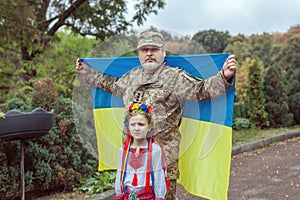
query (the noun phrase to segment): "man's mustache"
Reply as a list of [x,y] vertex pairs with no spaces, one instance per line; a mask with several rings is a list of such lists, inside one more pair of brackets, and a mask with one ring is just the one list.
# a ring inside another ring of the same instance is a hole
[[156,61],[156,59],[151,57],[150,57],[146,59],[145,62],[150,60],[155,61]]

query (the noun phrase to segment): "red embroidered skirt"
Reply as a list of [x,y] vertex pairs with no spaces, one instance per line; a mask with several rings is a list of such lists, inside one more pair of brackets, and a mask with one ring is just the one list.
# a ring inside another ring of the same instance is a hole
[[[136,192],[136,194],[139,200],[155,200],[155,196],[154,191],[151,187],[151,190],[147,192],[144,190],[143,190]],[[130,193],[130,191],[129,191],[125,193],[123,197],[123,200],[128,200]]]

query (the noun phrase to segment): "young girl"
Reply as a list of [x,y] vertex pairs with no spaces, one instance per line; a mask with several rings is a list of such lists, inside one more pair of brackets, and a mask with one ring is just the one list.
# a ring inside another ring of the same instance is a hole
[[142,200],[159,200],[164,199],[168,187],[167,180],[165,176],[165,169],[166,167],[163,150],[159,145],[153,142],[150,134],[154,124],[154,115],[152,109],[152,107],[145,104],[133,103],[126,110],[125,119],[124,123],[128,130],[128,134],[126,140],[120,149],[119,154],[119,161],[115,184],[116,200],[131,200],[135,199]]

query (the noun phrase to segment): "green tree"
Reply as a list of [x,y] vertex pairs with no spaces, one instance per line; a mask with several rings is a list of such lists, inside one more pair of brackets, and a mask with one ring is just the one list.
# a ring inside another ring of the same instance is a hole
[[275,65],[279,64],[282,58],[280,51],[281,53],[283,46],[284,45],[280,43],[276,43],[272,45],[270,55],[271,61],[270,65],[273,66],[271,65]]
[[136,54],[136,47],[137,37],[134,33],[132,34],[119,34],[115,36],[109,38],[102,42],[93,49],[90,54],[91,57],[109,57],[130,56],[135,56]]
[[93,1],[85,0],[72,0],[68,1],[52,0],[35,1],[29,0],[17,0],[13,1],[7,0],[2,0],[0,6],[1,19],[0,28],[0,58],[5,61],[0,63],[0,74],[1,82],[0,89],[4,89],[5,93],[22,88],[22,92],[28,92],[32,91],[33,78],[37,77],[38,69],[33,60],[43,52],[48,45],[53,39],[58,30],[65,28],[74,33],[84,36],[92,36],[102,40],[118,33],[127,32],[134,22],[141,26],[146,19],[146,16],[153,13],[157,14],[158,9],[162,9],[166,3],[162,0],[155,1],[153,0],[138,0],[132,5],[134,11],[131,18],[127,18],[127,11],[130,4],[124,0],[115,1],[103,0],[97,0]]
[[280,55],[280,59],[279,63],[286,71],[296,69],[300,67],[300,53],[299,55],[300,49],[300,34],[296,35],[294,35],[290,38],[287,41],[284,45],[279,55]]
[[286,127],[291,125],[293,120],[293,114],[289,113],[288,99],[287,92],[285,86],[285,78],[284,71],[278,66],[280,65],[275,65],[270,67],[269,67],[264,77],[264,93],[266,101],[266,110],[268,114],[268,118],[271,127]]
[[[36,79],[43,79],[44,77],[48,77],[52,78],[56,86],[57,91],[58,95],[63,95],[66,97],[71,97],[74,80],[77,74],[76,70],[74,68],[76,58],[87,57],[89,56],[92,50],[98,42],[95,38],[84,37],[72,34],[68,34],[64,32],[58,32],[53,40],[51,41],[51,45],[48,45],[42,53],[36,56],[35,60],[28,62],[24,62],[24,64],[29,64],[34,66],[36,70]],[[8,99],[10,99],[16,96],[20,98],[27,99],[31,97],[31,92],[33,91],[32,86],[34,79],[29,80],[25,85],[23,80],[19,78],[18,71],[13,72],[13,65],[10,65],[7,69],[11,66],[12,76],[4,76],[2,77],[4,80],[0,82],[0,87],[3,86],[0,90],[0,102],[4,102]],[[12,86],[8,87],[10,83]],[[22,85],[26,86],[21,87]]]
[[[108,37],[126,30],[130,27],[132,23],[136,23],[141,26],[146,19],[146,16],[152,13],[157,14],[157,10],[163,8],[165,4],[162,0],[155,1],[151,0],[139,0],[133,5],[134,13],[130,19],[126,18],[129,3],[123,0],[117,1],[110,1],[106,0],[102,1],[97,0],[93,1],[83,0],[73,0],[67,1],[53,0],[39,1],[17,0],[12,3],[10,0],[5,0],[1,4],[0,11],[1,9],[2,17],[1,30],[7,29],[7,33],[12,33],[10,37],[4,37],[2,42],[15,42],[22,41],[28,46],[32,47],[31,42],[35,42],[36,46],[44,47],[49,41],[47,36],[53,36],[61,27],[68,27],[71,31],[84,36],[94,36],[102,40]],[[34,57],[36,52],[28,50],[23,52],[28,59]],[[19,44],[22,47],[27,47]]]
[[271,51],[273,43],[273,37],[272,35],[267,33],[262,33],[264,34],[254,34],[248,37],[244,37],[246,36],[240,34],[236,36],[231,38],[228,40],[228,44],[225,50],[227,52],[229,52],[236,55],[239,60],[245,60],[246,58],[250,58],[252,59],[256,57],[260,59],[263,63],[264,66],[269,66],[271,63],[271,56],[272,51]]
[[244,35],[240,34],[239,35],[232,37],[228,39],[228,44],[225,49],[224,52],[228,52],[235,55],[238,58],[236,59],[243,61],[247,59],[245,58],[252,58],[251,46],[248,40]]
[[289,109],[290,113],[292,113],[294,117],[294,124],[300,124],[300,82],[300,70],[299,68],[295,70],[290,70],[288,74],[287,75],[287,89],[288,101]]
[[251,47],[251,51],[252,57],[256,57],[260,59],[265,67],[270,66],[271,60],[271,55],[270,57],[272,46],[273,37],[271,34],[267,33],[262,33],[264,34],[251,35],[248,39]]
[[273,36],[273,44],[271,52],[272,64],[270,65],[279,64],[285,70],[290,68],[293,69],[297,68],[297,64],[294,63],[299,63],[299,55],[296,53],[299,51],[299,47],[297,41],[299,42],[299,39],[296,39],[300,36],[300,25],[295,25],[297,26],[293,26],[285,33],[274,33]]
[[228,43],[228,39],[230,38],[229,32],[228,31],[222,32],[211,29],[209,30],[201,31],[195,34],[192,38],[192,39],[196,41],[209,53],[222,53],[226,47]]
[[95,38],[84,37],[72,34],[68,34],[64,32],[58,32],[55,37],[55,39],[51,43],[51,47],[50,45],[46,48],[44,52],[40,54],[35,58],[34,63],[37,69],[37,78],[42,79],[45,77],[50,77],[54,81],[57,91],[58,95],[62,95],[65,97],[71,97],[74,82],[77,72],[74,68],[75,64],[77,58],[87,57],[90,56],[91,52],[95,47],[98,42]]
[[286,43],[286,41],[296,35],[299,35],[300,33],[300,24],[296,24],[298,25],[291,26],[287,32],[282,34],[281,37],[281,39],[282,43]]
[[249,118],[252,123],[256,125],[257,128],[261,128],[269,126],[268,118],[268,114],[265,110],[265,102],[263,90],[263,65],[261,61],[257,58],[252,61],[249,67],[248,81],[247,98],[248,110]]
[[246,101],[248,82],[248,76],[249,66],[251,62],[251,60],[250,58],[246,58],[246,60],[245,60],[240,64],[236,74],[236,78],[235,89],[238,101],[243,103]]

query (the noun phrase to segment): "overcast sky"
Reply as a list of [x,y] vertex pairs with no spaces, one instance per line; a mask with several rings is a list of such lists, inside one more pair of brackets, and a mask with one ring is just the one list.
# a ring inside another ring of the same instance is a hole
[[300,0],[165,0],[166,5],[164,9],[158,11],[158,15],[150,15],[142,28],[147,28],[151,26],[162,29],[178,32],[179,34],[192,36],[199,31],[213,29],[220,31],[229,31],[230,35],[234,36],[240,33],[245,35],[258,34],[265,32],[271,33],[278,32],[286,32],[291,26],[300,25]]

